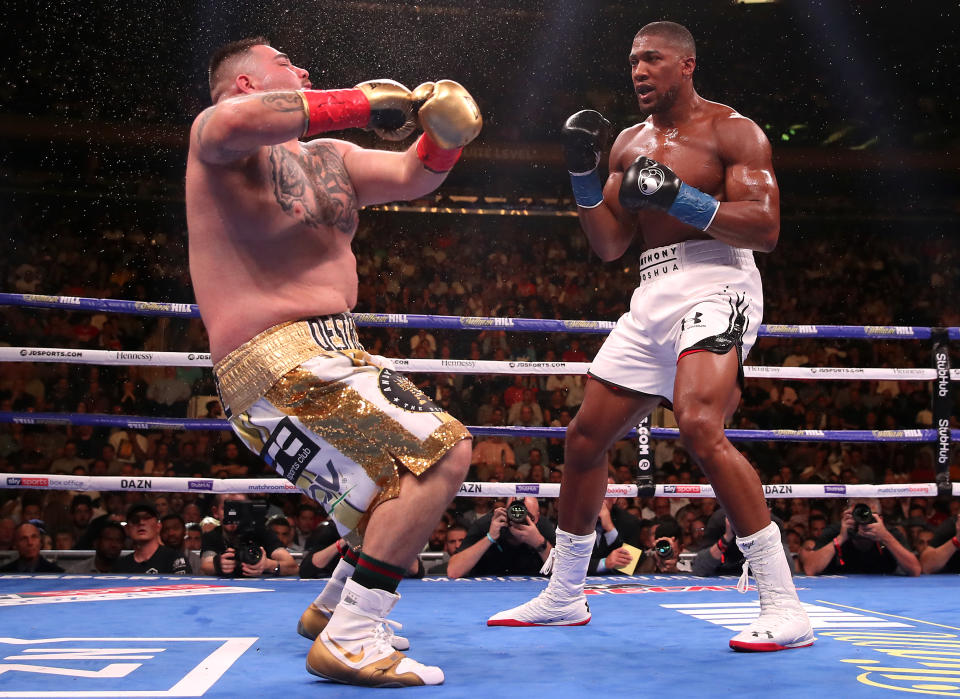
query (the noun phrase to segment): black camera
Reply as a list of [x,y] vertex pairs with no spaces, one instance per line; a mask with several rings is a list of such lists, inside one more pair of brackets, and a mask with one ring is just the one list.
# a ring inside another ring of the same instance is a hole
[[862,525],[871,524],[877,521],[868,505],[864,503],[858,503],[853,508],[851,513],[854,520],[857,524]]
[[507,508],[507,516],[509,524],[515,524],[522,525],[526,524],[529,513],[523,501],[521,500],[514,500]]
[[237,524],[237,529],[231,538],[237,564],[234,575],[238,576],[242,575],[242,564],[254,565],[260,562],[263,556],[261,548],[266,539],[265,532],[265,523],[268,506],[266,502],[258,501],[226,501],[223,506],[222,525]]
[[664,559],[671,559],[674,555],[674,551],[670,539],[665,537],[657,539],[654,543],[654,550],[659,558]]

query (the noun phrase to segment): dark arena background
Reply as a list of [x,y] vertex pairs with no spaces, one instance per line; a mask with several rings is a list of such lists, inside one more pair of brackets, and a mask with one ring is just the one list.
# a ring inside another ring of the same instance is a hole
[[[303,670],[309,642],[296,634],[297,620],[332,571],[251,579],[200,575],[199,541],[188,537],[184,555],[194,575],[138,574],[91,567],[101,527],[145,502],[180,536],[211,527],[213,493],[244,492],[269,503],[271,524],[297,562],[337,539],[325,512],[240,444],[223,418],[188,271],[184,178],[190,123],[209,103],[206,68],[211,52],[227,41],[261,34],[308,71],[315,89],[347,88],[378,77],[408,85],[449,77],[467,87],[483,112],[484,128],[434,195],[363,209],[353,245],[361,284],[355,314],[368,350],[393,359],[415,385],[472,431],[476,455],[499,451],[495,461],[478,458],[400,593],[396,616],[417,660],[444,668],[445,684],[417,690],[435,696],[696,696],[960,696],[960,497],[960,390],[960,169],[960,86],[956,81],[960,13],[954,3],[802,0],[604,2],[585,0],[275,1],[15,2],[0,14],[0,567],[0,697],[358,696],[370,690],[325,682]],[[663,408],[611,449],[608,496],[636,532],[629,543],[642,553],[638,568],[590,575],[587,589],[593,620],[584,628],[487,628],[488,616],[531,598],[546,582],[534,569],[448,579],[449,536],[516,494],[538,496],[542,519],[555,523],[565,429],[581,404],[586,368],[637,286],[642,247],[637,243],[616,262],[601,262],[581,232],[559,137],[564,119],[583,108],[599,110],[620,130],[642,120],[626,57],[638,28],[657,19],[683,23],[697,39],[696,90],[756,121],[770,140],[782,199],[778,248],[755,257],[765,285],[764,326],[746,364],[744,396],[727,432],[758,473],[795,565],[795,584],[818,637],[812,648],[781,653],[733,654],[726,641],[758,614],[756,591],[736,592],[740,564],[697,567],[725,531],[710,485],[679,442],[672,414]],[[867,497],[913,563],[859,571],[837,561],[811,576],[806,553],[832,543],[851,497]],[[675,519],[681,553],[671,566],[656,557],[653,529]],[[25,566],[25,530],[38,532],[49,573]],[[331,134],[367,147],[406,149],[360,129]],[[640,463],[652,466],[654,484],[637,489]]]

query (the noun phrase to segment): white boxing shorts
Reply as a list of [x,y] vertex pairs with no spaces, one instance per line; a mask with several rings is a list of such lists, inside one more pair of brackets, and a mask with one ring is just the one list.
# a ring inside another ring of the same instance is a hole
[[677,362],[686,354],[703,350],[725,355],[729,350],[738,352],[741,381],[743,361],[756,340],[763,309],[762,283],[751,250],[732,247],[716,240],[690,240],[646,251],[640,256],[639,273],[640,281],[631,298],[630,310],[621,317],[591,364],[588,375],[611,385],[646,394],[662,397],[672,405]]
[[471,438],[465,427],[430,400],[405,377],[383,366],[388,360],[367,355],[360,344],[351,315],[343,313],[273,326],[229,354],[215,366],[218,387],[233,430],[248,447],[278,472],[320,503],[333,519],[341,535],[365,526],[366,518],[379,503],[399,495],[399,464],[418,477],[444,456],[458,441]]

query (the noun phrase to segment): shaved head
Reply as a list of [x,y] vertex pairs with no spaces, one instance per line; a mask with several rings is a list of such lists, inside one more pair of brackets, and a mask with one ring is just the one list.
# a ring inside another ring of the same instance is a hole
[[236,75],[242,72],[245,61],[251,56],[250,51],[254,46],[262,45],[271,46],[270,41],[267,37],[257,36],[242,39],[223,45],[214,52],[209,62],[208,71],[208,79],[212,103],[216,103],[227,89]]
[[696,49],[694,37],[684,26],[673,22],[665,21],[658,21],[646,25],[640,29],[634,38],[634,42],[645,36],[656,36],[666,40],[675,47],[682,56],[696,57]]

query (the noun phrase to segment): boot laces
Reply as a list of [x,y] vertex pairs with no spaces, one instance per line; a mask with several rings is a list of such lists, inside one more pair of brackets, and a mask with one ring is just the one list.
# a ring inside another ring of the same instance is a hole
[[[759,594],[760,608],[760,615],[777,614],[789,605],[780,604],[789,598],[785,595],[779,594],[772,584],[761,584],[756,574],[758,566],[756,560],[753,565],[754,576]],[[741,593],[747,592],[749,587],[749,574],[751,565],[750,561],[745,559],[743,564],[742,573],[736,587],[737,591]],[[760,578],[764,575],[764,566],[760,561]]]
[[374,633],[374,642],[379,650],[388,653],[395,652],[392,643],[395,634],[393,628],[401,629],[402,625],[395,621],[383,618],[376,620],[380,622],[375,626]]

